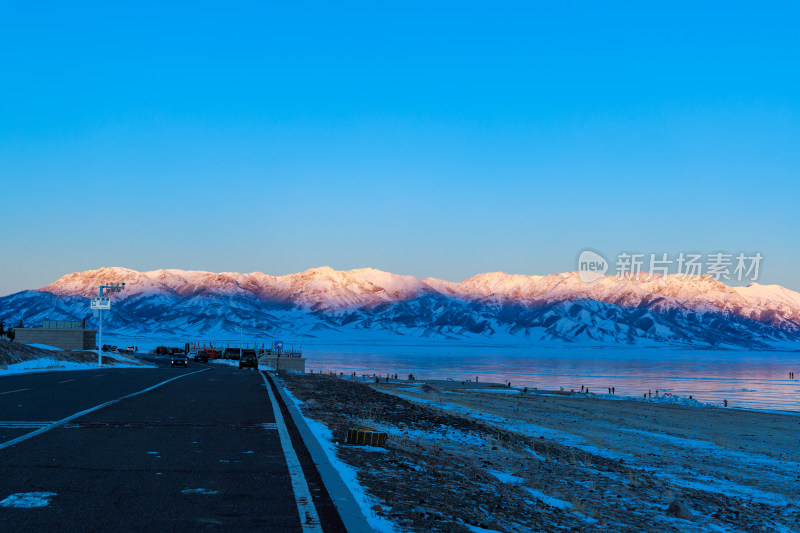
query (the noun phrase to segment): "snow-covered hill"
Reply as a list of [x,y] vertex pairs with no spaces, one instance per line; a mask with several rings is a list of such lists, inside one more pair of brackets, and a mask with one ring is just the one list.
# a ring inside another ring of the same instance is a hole
[[513,275],[497,272],[477,275],[457,283],[432,278],[420,279],[369,269],[337,271],[326,266],[284,276],[272,276],[257,272],[248,274],[171,270],[142,272],[116,267],[70,274],[36,291],[25,291],[0,299],[0,317],[9,324],[22,319],[33,326],[43,319],[80,319],[90,316],[86,298],[97,295],[99,285],[125,282],[125,290],[114,297],[115,303],[106,323],[117,330],[146,335],[203,336],[233,334],[241,327],[266,337],[344,339],[391,335],[451,339],[479,339],[501,342],[670,343],[692,345],[730,345],[761,348],[800,342],[800,294],[778,286],[730,287],[707,276],[697,279],[656,275],[650,279],[620,280],[610,275],[586,284],[574,272],[542,276]]

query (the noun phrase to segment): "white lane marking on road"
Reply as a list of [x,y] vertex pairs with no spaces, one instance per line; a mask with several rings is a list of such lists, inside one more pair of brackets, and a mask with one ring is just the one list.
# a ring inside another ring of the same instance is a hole
[[183,494],[195,494],[210,495],[217,494],[218,491],[210,489],[202,488],[198,488],[194,489],[185,489],[180,492]]
[[0,428],[41,428],[53,423],[52,421],[0,421]]
[[20,389],[9,391],[1,392],[0,395],[9,394],[17,392],[20,392],[30,390],[26,388],[24,389]]
[[47,425],[37,430],[0,444],[0,450],[19,443],[23,441],[43,433],[84,415],[114,404],[120,401],[131,398],[155,389],[172,381],[194,374],[211,370],[209,368],[184,374],[174,377],[142,390],[98,405],[74,414],[60,420]]
[[69,379],[67,380],[66,380],[58,382],[58,384],[59,384],[75,381],[75,379]]
[[50,504],[50,498],[57,495],[56,493],[48,492],[32,492],[30,493],[16,493],[9,496],[0,502],[0,506],[19,508],[32,508],[45,507]]
[[302,528],[305,531],[322,532],[320,521],[313,503],[305,477],[295,451],[292,446],[290,437],[279,406],[269,383],[265,375],[260,373],[265,383],[273,409],[280,440],[288,467]]

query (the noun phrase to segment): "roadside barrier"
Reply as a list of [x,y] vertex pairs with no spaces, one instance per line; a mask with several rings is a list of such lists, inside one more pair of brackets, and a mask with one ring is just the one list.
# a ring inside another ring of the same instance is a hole
[[350,429],[349,428],[347,436],[346,444],[357,445],[381,446],[386,442],[387,434],[383,432],[378,432],[362,430]]

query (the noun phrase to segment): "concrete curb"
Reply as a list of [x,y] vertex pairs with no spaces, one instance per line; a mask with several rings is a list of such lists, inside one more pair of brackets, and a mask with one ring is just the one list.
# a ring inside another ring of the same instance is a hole
[[369,525],[357,502],[333,465],[332,465],[317,439],[311,431],[298,408],[287,394],[280,382],[272,371],[268,371],[269,377],[273,379],[282,398],[310,454],[311,458],[320,474],[324,484],[348,532],[353,533],[370,533],[374,531]]

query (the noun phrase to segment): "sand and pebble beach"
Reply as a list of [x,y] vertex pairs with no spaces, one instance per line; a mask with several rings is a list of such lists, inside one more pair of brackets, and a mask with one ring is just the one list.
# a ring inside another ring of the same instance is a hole
[[[325,425],[339,460],[354,469],[367,497],[366,505],[377,524],[403,531],[800,531],[800,415],[709,407],[685,398],[658,397],[644,401],[623,400],[607,395],[522,390],[500,385],[454,381],[350,380],[345,376],[282,373],[281,377],[307,418]],[[343,445],[349,428],[371,429],[389,434],[384,448]]]

